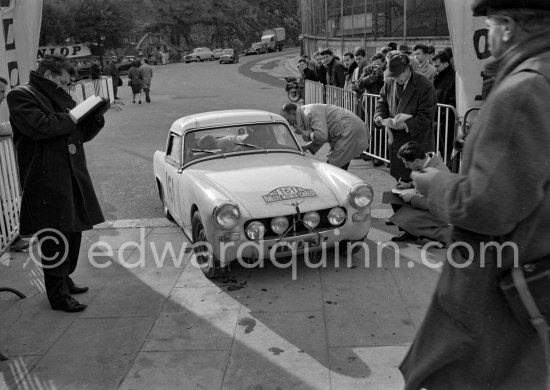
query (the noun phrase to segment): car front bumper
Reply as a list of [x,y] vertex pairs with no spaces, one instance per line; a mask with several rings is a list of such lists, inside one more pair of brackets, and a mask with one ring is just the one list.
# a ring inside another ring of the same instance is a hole
[[354,222],[349,215],[345,224],[337,228],[325,229],[295,236],[254,241],[248,239],[242,227],[236,231],[217,231],[215,235],[216,241],[212,240],[214,255],[223,267],[236,260],[243,261],[250,259],[270,259],[302,254],[309,252],[318,252],[333,248],[342,241],[353,242],[361,241],[368,235],[371,225],[370,210],[360,212],[356,210],[353,215],[364,215],[365,220]]

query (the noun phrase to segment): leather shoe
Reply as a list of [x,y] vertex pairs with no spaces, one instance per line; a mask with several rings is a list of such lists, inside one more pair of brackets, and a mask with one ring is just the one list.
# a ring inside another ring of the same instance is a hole
[[89,287],[84,286],[72,285],[74,286],[69,286],[69,292],[72,294],[81,294],[86,292],[89,291]]
[[396,242],[415,241],[417,241],[419,238],[407,232],[403,232],[401,235],[393,237],[391,240],[391,241]]
[[71,313],[84,311],[87,307],[87,305],[81,303],[73,299],[69,299],[71,300],[66,300],[63,304],[57,305],[52,305],[52,309],[54,310],[58,310],[67,312]]

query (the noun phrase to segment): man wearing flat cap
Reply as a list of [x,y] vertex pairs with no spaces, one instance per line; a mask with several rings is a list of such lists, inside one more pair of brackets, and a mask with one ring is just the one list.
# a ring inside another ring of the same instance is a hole
[[[385,74],[386,80],[380,92],[381,97],[378,101],[374,116],[376,125],[381,127],[385,124],[389,133],[388,139],[390,166],[390,173],[396,180],[400,179],[405,182],[410,181],[410,170],[406,167],[398,156],[398,151],[402,145],[410,141],[414,141],[420,144],[425,151],[434,151],[434,134],[432,126],[437,103],[433,84],[424,76],[414,72],[410,65],[410,60],[407,54],[392,50],[387,56],[388,64]],[[411,115],[409,119],[399,123],[383,120],[395,118],[399,114]]]
[[487,17],[488,43],[494,60],[486,69],[492,73],[492,83],[483,107],[465,142],[460,175],[428,169],[411,174],[417,189],[425,196],[430,213],[454,226],[451,239],[456,245],[451,245],[430,307],[406,358],[400,368],[405,378],[405,390],[432,389],[520,389],[524,390],[549,389],[549,356],[548,331],[550,279],[544,272],[550,265],[550,127],[550,0],[476,0],[473,5],[474,15]]

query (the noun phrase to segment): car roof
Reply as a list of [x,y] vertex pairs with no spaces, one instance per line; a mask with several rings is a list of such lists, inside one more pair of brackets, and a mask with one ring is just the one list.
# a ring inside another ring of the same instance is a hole
[[251,124],[261,122],[286,122],[282,116],[267,111],[257,110],[240,110],[230,110],[214,111],[195,114],[183,117],[175,121],[172,125],[170,131],[182,135],[188,131],[203,128],[207,128],[219,126],[230,126],[246,124]]

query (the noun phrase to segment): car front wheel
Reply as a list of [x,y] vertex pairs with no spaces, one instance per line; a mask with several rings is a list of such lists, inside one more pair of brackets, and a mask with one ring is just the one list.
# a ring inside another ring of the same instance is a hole
[[196,211],[192,218],[192,233],[194,254],[196,258],[196,261],[207,278],[214,279],[218,277],[221,271],[219,260],[215,258],[211,250],[211,246],[208,243],[205,229],[198,211]]

